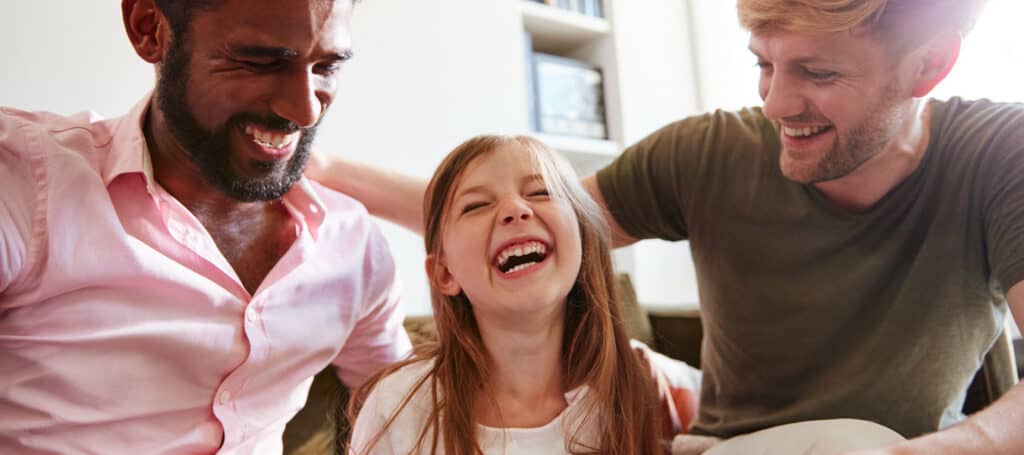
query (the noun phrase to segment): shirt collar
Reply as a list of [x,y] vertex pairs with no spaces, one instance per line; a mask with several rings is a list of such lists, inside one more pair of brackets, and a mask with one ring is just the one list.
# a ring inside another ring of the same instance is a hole
[[152,92],[138,102],[134,106],[126,115],[114,120],[113,132],[102,173],[104,183],[107,187],[119,176],[131,173],[140,173],[144,175],[148,188],[152,191],[152,186],[154,181],[153,170],[145,135],[142,128],[152,99]]
[[[153,99],[151,92],[135,104],[126,115],[114,120],[113,132],[106,161],[102,175],[106,186],[123,174],[139,174],[144,177],[148,191],[155,198],[157,194],[153,167],[143,127]],[[300,217],[314,238],[325,217],[326,207],[307,178],[302,177],[281,199],[294,216]]]

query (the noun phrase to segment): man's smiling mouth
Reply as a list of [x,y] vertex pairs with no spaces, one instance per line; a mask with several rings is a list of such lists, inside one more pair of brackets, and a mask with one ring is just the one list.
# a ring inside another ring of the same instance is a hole
[[244,126],[244,132],[251,140],[261,147],[278,150],[289,148],[292,144],[296,143],[301,134],[301,130],[286,134],[279,132],[268,131],[250,124]]
[[782,126],[782,132],[787,136],[797,138],[804,138],[814,136],[824,132],[829,131],[832,127],[825,125],[819,125],[817,126],[813,126],[798,128]]

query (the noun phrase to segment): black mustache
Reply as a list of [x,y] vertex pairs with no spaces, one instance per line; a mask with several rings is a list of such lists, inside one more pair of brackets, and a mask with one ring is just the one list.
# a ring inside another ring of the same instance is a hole
[[305,129],[300,127],[295,123],[275,115],[271,115],[267,116],[250,113],[241,113],[235,115],[231,118],[230,123],[236,125],[252,125],[261,129],[277,133],[288,134]]

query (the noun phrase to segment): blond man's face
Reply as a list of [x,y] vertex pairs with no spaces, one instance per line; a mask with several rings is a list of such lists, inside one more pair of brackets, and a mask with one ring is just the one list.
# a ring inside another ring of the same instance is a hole
[[781,31],[768,33],[753,32],[750,39],[750,50],[757,56],[760,69],[759,93],[764,103],[763,112],[777,127],[782,147],[780,162],[782,173],[791,180],[808,184],[838,179],[850,173],[863,163],[883,151],[896,135],[911,99],[910,89],[905,81],[905,62],[896,62],[877,41],[862,33],[844,32],[821,34],[803,34]]

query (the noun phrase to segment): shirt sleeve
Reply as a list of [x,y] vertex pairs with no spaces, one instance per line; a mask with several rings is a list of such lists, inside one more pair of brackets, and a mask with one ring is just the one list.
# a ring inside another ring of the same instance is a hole
[[1024,280],[1024,105],[1002,105],[1009,120],[1001,123],[1001,127],[984,141],[990,146],[990,157],[985,166],[988,176],[983,179],[989,186],[985,203],[985,237],[990,269],[1004,292],[1008,291],[1012,286]]
[[688,239],[690,230],[689,214],[694,210],[694,200],[702,191],[711,191],[723,185],[722,180],[738,160],[748,160],[774,136],[773,128],[758,109],[746,109],[738,112],[718,111],[681,120],[661,128],[624,151],[622,155],[597,174],[597,182],[608,209],[617,224],[633,237],[639,239],[657,238],[672,241]]
[[394,262],[386,241],[376,225],[371,225],[364,261],[364,279],[368,284],[363,303],[365,310],[333,363],[341,381],[350,387],[357,387],[382,368],[407,357],[411,351],[411,344],[403,325],[405,315],[401,305],[400,292],[401,288]]
[[39,200],[39,190],[35,171],[42,168],[31,154],[15,120],[0,109],[0,196],[0,256],[0,294],[5,293],[18,276],[30,265],[34,222],[38,208],[42,206]]

